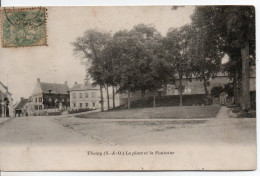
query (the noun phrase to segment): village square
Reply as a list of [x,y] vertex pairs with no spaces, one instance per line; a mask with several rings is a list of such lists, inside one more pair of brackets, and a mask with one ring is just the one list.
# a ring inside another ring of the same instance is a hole
[[[67,65],[65,71],[60,74],[68,75],[59,79],[56,69],[42,73],[35,71],[27,78],[22,78],[23,74],[16,75],[16,79],[26,80],[15,89],[8,82],[7,76],[3,76],[4,80],[0,80],[0,145],[11,144],[31,144],[35,145],[56,144],[84,144],[95,145],[106,144],[111,146],[120,145],[144,145],[181,144],[190,143],[195,144],[204,143],[230,145],[245,144],[254,146],[256,141],[256,95],[255,12],[252,6],[239,7],[224,7],[198,6],[192,8],[188,17],[190,21],[178,27],[169,27],[163,35],[154,25],[141,23],[134,24],[128,29],[121,28],[112,32],[107,31],[99,26],[100,30],[96,28],[90,28],[86,26],[83,33],[76,33],[72,42],[68,42],[66,50],[73,53],[71,56],[60,56],[74,58],[79,66],[85,68],[80,73],[80,79],[73,75],[77,68]],[[168,13],[176,13],[188,7],[171,7]],[[51,39],[53,31],[49,30],[50,46],[55,39]],[[46,61],[46,67],[56,61]],[[35,61],[38,69],[42,67]],[[27,95],[22,91],[28,91]],[[204,15],[210,13],[215,15]]]

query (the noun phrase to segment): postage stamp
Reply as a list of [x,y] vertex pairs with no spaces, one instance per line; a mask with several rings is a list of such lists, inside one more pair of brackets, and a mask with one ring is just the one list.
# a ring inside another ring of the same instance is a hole
[[47,42],[46,21],[46,8],[42,7],[35,8],[1,8],[1,15],[2,47],[21,47],[42,46],[47,46]]

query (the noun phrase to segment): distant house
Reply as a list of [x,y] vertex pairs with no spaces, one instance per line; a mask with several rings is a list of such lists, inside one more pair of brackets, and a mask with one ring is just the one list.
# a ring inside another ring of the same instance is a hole
[[[188,79],[184,78],[182,81],[182,94],[185,95],[204,94],[205,94],[205,90],[203,81],[199,80],[194,75],[192,78]],[[228,76],[222,73],[218,73],[218,75],[214,78],[209,80],[207,89],[209,93],[213,87],[219,86],[223,86],[231,82],[230,81],[228,77]],[[180,83],[179,79],[177,79],[174,84],[168,84],[166,90],[166,95],[179,95],[180,93]]]
[[36,115],[40,114],[44,112],[51,112],[64,109],[67,109],[70,105],[69,88],[67,82],[63,84],[51,83],[47,83],[41,82],[39,78],[38,77],[37,82],[35,88],[31,97],[31,104],[34,114]]
[[[100,94],[100,87],[98,86],[92,86],[91,82],[90,84],[90,79],[89,75],[86,75],[86,77],[84,81],[84,84],[79,84],[76,82],[70,90],[70,109],[76,110],[81,109],[89,108],[90,109],[101,109]],[[103,89],[104,105],[104,109],[106,109],[108,108],[107,97],[105,89]],[[118,106],[119,104],[119,99],[117,94],[115,100],[115,105]],[[109,98],[110,106],[111,108],[112,106],[112,95],[110,95],[110,100]]]
[[[193,104],[203,104],[204,99],[208,98],[205,95],[205,90],[203,81],[199,80],[196,76],[193,75],[192,78],[183,78],[182,82],[182,86],[180,86],[180,82],[177,78],[174,83],[168,83],[167,85],[163,86],[163,88],[158,90],[158,91],[155,96],[169,96],[174,97],[178,100],[180,93],[181,88],[182,90],[182,94],[184,95],[186,104],[192,102],[191,99],[195,99],[198,100],[197,102],[194,100]],[[212,88],[217,87],[223,87],[228,84],[232,84],[232,79],[231,81],[227,74],[220,72],[215,76],[216,77],[210,79],[207,83],[207,89],[210,95]],[[250,87],[251,101],[253,105],[255,103],[256,91],[256,77],[255,70],[256,72],[255,66],[251,66],[250,73]],[[137,91],[133,93],[131,93],[131,101],[139,100],[142,99],[146,99],[141,95],[141,91]],[[124,95],[120,95],[120,105],[127,104],[127,95],[122,94]],[[150,97],[154,95],[154,92],[145,91],[145,98]],[[220,103],[220,97],[212,99],[214,104],[218,104]],[[233,97],[229,97],[224,100],[224,101],[228,102],[232,102],[234,99]],[[224,96],[224,92],[222,96],[222,101]],[[193,95],[191,96],[188,95]]]
[[[205,94],[205,90],[203,81],[198,80],[194,75],[191,79],[188,79],[184,78],[182,82],[182,91],[183,95],[200,94]],[[210,94],[211,89],[214,87],[220,86],[224,87],[225,85],[230,83],[232,82],[227,75],[221,72],[219,72],[216,77],[213,78],[208,81],[208,86],[207,88]],[[180,83],[178,78],[174,84],[167,84],[166,90],[165,91],[165,95],[179,95],[180,93]],[[255,73],[255,67],[253,66],[250,71],[250,90],[251,92],[256,90]]]
[[12,117],[13,115],[13,100],[11,96],[13,95],[9,92],[7,85],[6,87],[1,81],[0,83],[0,117]]
[[22,97],[19,103],[16,105],[15,110],[15,114],[16,118],[18,115],[19,117],[22,116],[28,116],[29,111],[28,108],[29,108],[27,102],[28,104],[29,99],[26,99]]

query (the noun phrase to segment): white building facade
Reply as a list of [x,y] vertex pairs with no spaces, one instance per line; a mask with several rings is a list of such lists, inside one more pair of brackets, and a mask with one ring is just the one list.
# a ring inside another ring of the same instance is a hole
[[[74,110],[85,109],[101,109],[101,96],[100,87],[98,86],[93,86],[91,85],[89,75],[86,75],[86,77],[84,83],[85,84],[79,84],[76,82],[70,90],[70,109]],[[103,87],[103,94],[104,108],[105,110],[108,109],[107,95],[105,90]],[[109,95],[109,104],[110,104],[109,108],[111,108],[113,106],[113,102],[112,95]],[[119,97],[117,94],[115,97],[115,106],[119,106]]]
[[8,91],[8,87],[6,86],[1,82],[0,83],[0,117],[13,117],[14,113],[13,104],[12,94]]

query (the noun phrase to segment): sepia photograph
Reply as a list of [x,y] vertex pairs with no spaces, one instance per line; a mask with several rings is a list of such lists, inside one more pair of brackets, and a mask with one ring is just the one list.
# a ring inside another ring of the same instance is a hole
[[0,65],[0,171],[93,171],[208,170],[255,170],[257,165],[256,126],[256,26],[255,7],[251,5],[243,6],[235,5],[185,6],[116,6],[54,7],[50,6],[40,7],[0,7],[0,30],[1,34]]

